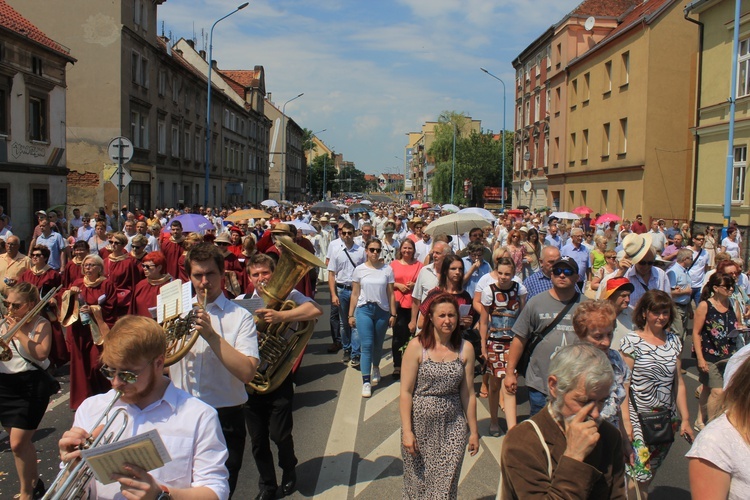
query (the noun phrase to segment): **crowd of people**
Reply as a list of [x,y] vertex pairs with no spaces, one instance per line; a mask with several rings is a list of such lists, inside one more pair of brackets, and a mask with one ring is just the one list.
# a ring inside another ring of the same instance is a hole
[[[730,383],[724,369],[743,344],[750,307],[750,280],[743,272],[741,233],[732,225],[722,240],[711,225],[704,232],[674,219],[670,228],[656,218],[648,229],[640,214],[634,220],[599,223],[589,215],[567,222],[544,212],[481,213],[483,222],[460,234],[431,224],[447,214],[438,207],[390,203],[349,210],[347,205],[194,209],[84,213],[74,208],[70,222],[56,212],[38,212],[35,228],[14,228],[8,216],[0,213],[0,293],[3,297],[1,335],[13,329],[10,361],[0,361],[0,421],[9,432],[23,498],[39,498],[45,487],[38,475],[32,437],[50,400],[48,375],[70,365],[70,408],[76,411],[75,425],[60,441],[61,461],[75,461],[97,415],[110,402],[167,435],[166,448],[190,442],[192,451],[153,473],[129,466],[112,485],[91,485],[98,498],[113,498],[119,491],[169,497],[190,486],[208,497],[229,498],[235,491],[247,433],[260,477],[257,498],[268,499],[295,491],[297,462],[292,435],[293,373],[268,395],[246,390],[261,362],[256,323],[290,323],[316,320],[324,311],[313,299],[326,285],[330,295],[330,353],[343,352],[342,361],[361,373],[363,398],[369,398],[386,375],[399,382],[405,498],[456,498],[463,456],[479,450],[476,398],[488,398],[490,421],[481,433],[496,438],[504,433],[501,488],[505,499],[556,495],[595,498],[648,497],[649,486],[677,435],[696,442],[689,454],[691,486],[716,478],[730,497],[743,498],[750,484],[738,461],[747,454],[749,361],[739,364]],[[167,369],[156,301],[160,288],[176,279],[192,283],[197,343],[182,359]],[[276,241],[284,236],[326,264],[305,274],[288,297],[299,305],[291,310],[259,309],[252,314],[231,299],[253,298],[270,281],[284,247]],[[683,363],[696,365],[700,379],[699,412],[692,421],[688,410]],[[190,416],[205,421],[204,435],[168,433]],[[391,328],[393,370],[381,374],[386,333]],[[728,453],[703,436],[723,433],[728,446],[745,447],[743,453]],[[201,231],[186,230],[180,220],[191,213],[207,223]],[[526,421],[518,413],[518,391],[527,393],[531,413]],[[269,441],[277,444],[282,478],[277,480]],[[24,318],[47,293],[52,298],[30,318]],[[17,233],[30,237],[25,253]]]

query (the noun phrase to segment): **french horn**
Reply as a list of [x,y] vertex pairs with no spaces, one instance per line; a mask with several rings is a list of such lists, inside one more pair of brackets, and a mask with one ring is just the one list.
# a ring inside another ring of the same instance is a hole
[[[287,322],[269,324],[263,319],[256,316],[260,357],[260,362],[253,380],[245,386],[249,393],[269,393],[276,389],[286,378],[314,332],[315,320],[295,322],[296,326]],[[325,267],[324,263],[314,255],[293,242],[288,236],[277,236],[275,244],[281,250],[280,257],[270,281],[257,287],[257,292],[264,302],[265,308],[282,311],[292,309],[297,306],[296,302],[285,299],[301,278],[315,267]]]
[[165,333],[167,343],[167,347],[165,359],[165,367],[168,367],[180,361],[192,348],[200,336],[195,327],[195,319],[197,310],[204,310],[206,301],[207,291],[203,290],[203,301],[199,292],[196,296],[197,301],[196,308],[192,309],[184,318],[178,314],[164,321],[161,326]]

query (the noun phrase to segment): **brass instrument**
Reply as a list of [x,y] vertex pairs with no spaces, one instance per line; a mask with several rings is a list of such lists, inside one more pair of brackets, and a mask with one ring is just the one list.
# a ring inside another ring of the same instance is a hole
[[[55,295],[62,287],[62,284],[54,289],[49,291],[43,298],[18,321],[5,332],[4,334],[0,335],[0,361],[8,361],[12,359],[13,353],[8,345],[22,325],[26,324],[35,316],[40,313],[45,306],[53,299]],[[3,325],[11,318],[7,316],[0,325],[0,327]]]
[[[63,500],[88,498],[88,486],[93,477],[93,472],[81,458],[70,462],[61,470],[42,498],[46,500]],[[119,408],[109,416],[109,413],[116,402],[122,396],[122,392],[116,391],[115,396],[105,409],[102,414],[92,428],[90,432],[91,435],[106,417],[106,422],[103,428],[95,439],[92,435],[79,449],[87,449],[113,442],[118,441],[126,429],[129,419],[125,408]],[[118,416],[122,416],[123,422],[117,433],[108,433]]]
[[[167,340],[167,347],[165,361],[165,366],[168,367],[180,361],[193,347],[200,335],[195,328],[195,320],[196,312],[194,308],[185,317],[181,317],[179,313],[168,319],[162,324]],[[205,310],[205,306],[207,298],[207,291],[204,290],[202,303],[201,303],[201,293],[196,293],[197,305],[198,310]]]
[[[252,382],[246,385],[247,392],[267,393],[276,389],[286,378],[312,335],[316,321],[300,321],[296,329],[290,328],[290,323],[269,324],[257,315],[256,320],[259,341],[260,363]],[[325,267],[324,263],[314,255],[293,242],[288,236],[277,236],[275,245],[282,250],[272,278],[268,283],[257,287],[258,294],[263,298],[266,308],[280,311],[293,309],[298,304],[286,298],[301,278],[315,267]]]

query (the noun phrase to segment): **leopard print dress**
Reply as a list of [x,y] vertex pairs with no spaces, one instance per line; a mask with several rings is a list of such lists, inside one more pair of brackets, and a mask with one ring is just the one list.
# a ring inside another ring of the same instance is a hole
[[402,446],[402,455],[404,467],[404,480],[403,499],[457,499],[458,482],[468,440],[468,429],[460,397],[460,388],[465,372],[462,358],[463,342],[458,356],[454,361],[436,362],[430,359],[427,351],[423,350],[422,361],[418,369],[416,384],[413,396],[412,416],[413,428],[419,452],[416,457],[411,456]]

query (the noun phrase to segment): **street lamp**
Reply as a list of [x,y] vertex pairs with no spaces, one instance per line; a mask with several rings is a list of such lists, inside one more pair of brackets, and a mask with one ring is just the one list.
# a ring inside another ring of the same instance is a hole
[[282,109],[282,144],[283,148],[282,153],[282,165],[280,175],[280,201],[284,200],[284,180],[286,164],[286,158],[288,151],[286,140],[286,121],[285,108],[288,103],[301,97],[305,94],[300,92],[300,94],[288,100],[283,104]]
[[503,87],[503,123],[501,136],[502,144],[501,174],[501,210],[504,211],[505,205],[505,163],[506,159],[505,142],[506,110],[506,89],[504,81],[484,68],[480,67],[480,70],[501,83]]
[[322,129],[321,131],[315,132],[310,135],[310,159],[308,171],[309,182],[308,191],[309,195],[312,195],[312,166],[313,158],[312,156],[315,145],[314,143],[314,139],[316,135],[327,131],[327,129]]
[[207,93],[206,131],[205,158],[205,207],[209,207],[210,159],[211,119],[211,86],[212,64],[212,43],[213,31],[216,25],[221,21],[241,10],[248,6],[249,2],[245,2],[239,6],[233,11],[214,22],[210,31],[209,43],[208,64]]
[[456,138],[456,126],[455,122],[451,121],[450,122],[453,126],[453,136],[452,159],[452,164],[451,187],[451,204],[455,203],[454,202],[454,196],[455,174],[455,160]]

